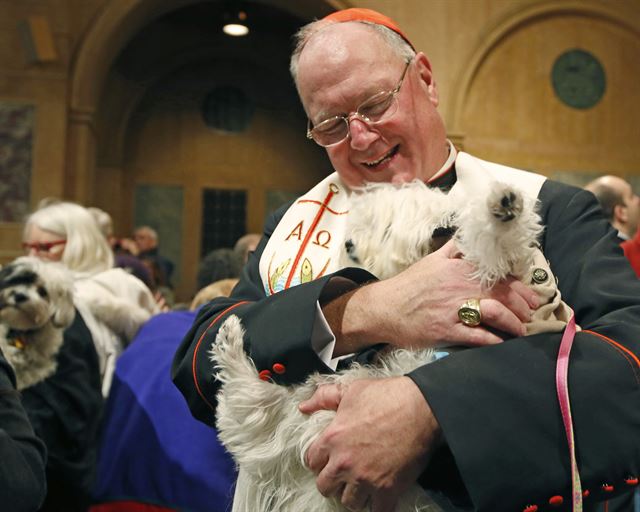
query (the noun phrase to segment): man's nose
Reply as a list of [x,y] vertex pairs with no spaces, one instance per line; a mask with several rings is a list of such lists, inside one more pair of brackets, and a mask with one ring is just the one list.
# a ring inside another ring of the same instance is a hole
[[379,138],[379,134],[366,122],[355,114],[349,121],[350,144],[353,149],[360,150],[364,150],[376,140]]

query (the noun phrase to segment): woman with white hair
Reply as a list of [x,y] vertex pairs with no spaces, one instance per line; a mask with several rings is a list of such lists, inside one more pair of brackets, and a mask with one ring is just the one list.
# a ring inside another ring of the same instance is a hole
[[73,271],[75,278],[75,298],[76,306],[90,330],[99,356],[103,396],[107,395],[110,387],[116,358],[133,338],[140,326],[153,314],[160,311],[147,285],[121,268],[114,268],[114,255],[94,217],[85,207],[69,202],[59,202],[37,210],[27,218],[23,236],[23,246],[29,254],[45,260],[60,261]]

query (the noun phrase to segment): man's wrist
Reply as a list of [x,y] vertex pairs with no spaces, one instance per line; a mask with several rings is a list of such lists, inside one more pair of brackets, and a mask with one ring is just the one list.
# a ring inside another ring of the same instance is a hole
[[323,313],[336,339],[334,357],[357,352],[385,341],[381,319],[384,313],[378,310],[380,301],[377,295],[377,289],[381,283],[376,282],[367,284],[346,293],[322,306]]

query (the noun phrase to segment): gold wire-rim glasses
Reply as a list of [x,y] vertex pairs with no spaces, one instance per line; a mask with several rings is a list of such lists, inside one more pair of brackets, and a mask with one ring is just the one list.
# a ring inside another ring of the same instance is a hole
[[397,96],[400,91],[408,69],[413,59],[408,59],[398,83],[395,88],[391,90],[378,92],[360,104],[354,112],[344,115],[338,115],[327,118],[314,127],[308,118],[306,137],[323,147],[328,147],[336,145],[342,142],[350,136],[350,122],[354,115],[369,125],[375,125],[388,119],[397,112],[398,106]]

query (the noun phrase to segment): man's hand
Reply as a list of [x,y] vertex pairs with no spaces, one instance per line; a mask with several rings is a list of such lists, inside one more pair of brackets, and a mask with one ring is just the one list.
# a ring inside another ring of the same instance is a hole
[[[451,240],[439,250],[427,256],[393,278],[373,283],[346,294],[323,306],[323,311],[336,337],[335,356],[356,352],[368,346],[382,342],[398,347],[413,348],[452,344],[479,346],[499,343],[503,340],[494,331],[500,331],[512,336],[521,336],[525,334],[524,323],[530,321],[532,312],[540,303],[535,292],[514,278],[508,278],[498,283],[490,290],[483,290],[478,281],[468,278],[475,269],[472,264],[460,258],[455,245]],[[469,327],[461,323],[458,317],[458,309],[467,299],[479,298],[483,324],[477,327]]]
[[349,510],[360,510],[369,502],[372,512],[393,511],[398,498],[403,491],[415,482],[426,466],[429,456],[440,442],[440,428],[423,396],[408,376],[376,380],[357,380],[347,386],[322,385],[310,399],[300,404],[301,413],[309,414],[322,409],[337,409],[336,417],[323,433],[309,448],[306,454],[307,466],[317,474],[317,488],[325,496],[337,496]]

